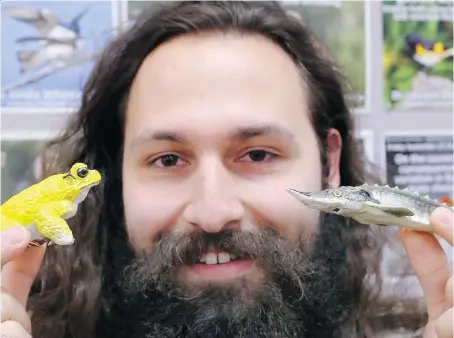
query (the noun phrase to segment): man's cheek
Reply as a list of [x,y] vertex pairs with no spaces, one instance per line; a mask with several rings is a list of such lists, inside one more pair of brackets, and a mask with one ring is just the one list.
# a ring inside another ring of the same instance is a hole
[[254,190],[249,189],[245,189],[243,199],[247,205],[254,207],[254,223],[259,225],[261,224],[270,225],[284,237],[292,240],[296,240],[303,236],[310,236],[317,228],[319,214],[318,211],[305,207],[289,195],[284,187],[291,186],[290,182],[288,186],[280,184],[281,189],[275,187],[277,184],[273,186],[263,186]]
[[151,245],[161,229],[160,224],[164,223],[163,217],[166,211],[153,204],[152,199],[143,197],[145,198],[137,198],[126,203],[125,204],[125,214],[126,226],[131,243],[137,248],[145,248]]
[[285,204],[283,203],[273,210],[269,209],[269,214],[268,218],[277,228],[276,230],[284,237],[292,241],[297,241],[309,238],[317,231],[319,214],[316,210],[306,210],[302,208],[296,207],[290,203]]

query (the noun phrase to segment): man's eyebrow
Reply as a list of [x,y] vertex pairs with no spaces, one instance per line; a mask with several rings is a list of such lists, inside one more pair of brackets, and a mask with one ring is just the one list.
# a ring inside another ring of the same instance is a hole
[[153,141],[164,141],[180,143],[187,143],[186,138],[179,134],[174,132],[162,130],[148,130],[141,133],[131,141],[131,148],[136,148],[142,145],[149,143]]
[[256,137],[265,136],[269,136],[276,137],[284,139],[288,141],[294,141],[295,136],[289,131],[279,126],[275,125],[265,125],[261,126],[249,127],[240,128],[233,133],[231,138],[235,140],[244,141]]

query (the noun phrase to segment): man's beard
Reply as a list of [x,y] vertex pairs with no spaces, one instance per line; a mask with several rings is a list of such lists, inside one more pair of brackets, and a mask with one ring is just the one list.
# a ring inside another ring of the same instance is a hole
[[[109,311],[105,311],[100,318],[99,337],[306,337],[339,337],[351,314],[352,302],[351,291],[347,286],[348,266],[346,256],[346,248],[348,244],[346,219],[336,215],[321,214],[320,230],[312,244],[307,238],[296,242],[285,239],[271,229],[258,232],[246,232],[239,230],[229,230],[214,234],[199,232],[164,236],[147,252],[134,259],[120,259],[125,250],[117,250],[115,254],[117,258],[112,266],[116,285],[103,296],[109,304]],[[182,267],[194,264],[209,245],[240,258],[251,258],[262,273],[262,279],[242,278],[231,282],[201,285],[196,288],[178,277]]]

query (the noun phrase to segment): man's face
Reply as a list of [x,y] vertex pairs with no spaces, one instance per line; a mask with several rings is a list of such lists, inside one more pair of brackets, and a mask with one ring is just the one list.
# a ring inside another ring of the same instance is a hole
[[[195,36],[183,36],[162,45],[145,59],[131,89],[126,118],[123,171],[123,193],[126,224],[130,239],[136,251],[151,250],[162,236],[201,232],[215,234],[230,230],[254,233],[271,229],[289,241],[309,243],[309,239],[317,230],[319,215],[316,211],[306,208],[287,193],[286,188],[294,188],[305,191],[315,191],[322,188],[322,171],[319,148],[316,135],[311,124],[308,103],[308,92],[297,68],[289,57],[277,46],[262,37],[209,34]],[[196,289],[208,283],[217,284],[233,283],[240,279],[259,284],[266,276],[253,259],[243,257],[239,259],[215,248],[206,248],[197,261],[181,267],[176,273],[179,283],[187,288]],[[338,182],[337,163],[338,151],[328,154],[332,158],[330,178],[334,186]]]
[[[323,178],[318,141],[310,120],[308,89],[292,60],[276,45],[263,37],[212,34],[185,35],[161,45],[144,60],[132,85],[127,106],[122,175],[124,211],[127,232],[134,252],[117,243],[110,271],[122,287],[105,296],[116,306],[101,326],[108,329],[104,336],[190,337],[207,336],[272,336],[325,337],[332,334],[349,313],[350,294],[346,286],[344,219],[324,215],[305,207],[287,193],[286,188],[312,191],[339,184],[339,158],[341,143],[339,133],[329,129],[327,141],[328,175]],[[130,261],[131,252],[138,259]]]

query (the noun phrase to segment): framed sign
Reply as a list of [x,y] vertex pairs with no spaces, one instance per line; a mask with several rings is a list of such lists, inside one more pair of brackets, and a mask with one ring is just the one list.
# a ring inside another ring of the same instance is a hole
[[413,132],[403,131],[395,131],[384,135],[384,168],[386,168],[386,178],[388,184],[402,188],[406,187],[411,190],[423,195],[428,195],[433,198],[442,199],[447,196],[452,199],[453,193],[453,133],[449,131],[417,131]]

